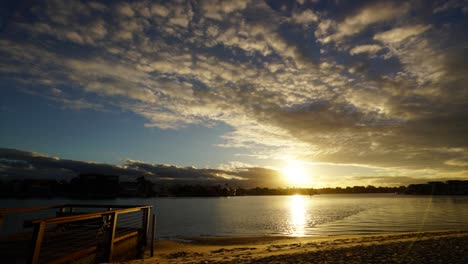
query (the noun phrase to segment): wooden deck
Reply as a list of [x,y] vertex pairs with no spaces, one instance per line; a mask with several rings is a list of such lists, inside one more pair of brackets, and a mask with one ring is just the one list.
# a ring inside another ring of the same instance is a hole
[[[25,225],[33,227],[33,231],[28,233],[16,234],[0,239],[0,256],[2,256],[2,263],[70,263],[79,259],[81,263],[88,263],[111,262],[115,260],[124,260],[142,255],[148,236],[150,211],[152,206],[124,206],[78,205],[74,204],[49,207],[41,207],[40,210],[53,208],[57,208],[57,217],[25,221]],[[106,208],[102,211],[87,213],[79,210],[86,208]],[[32,212],[24,208],[17,209],[9,212]]]

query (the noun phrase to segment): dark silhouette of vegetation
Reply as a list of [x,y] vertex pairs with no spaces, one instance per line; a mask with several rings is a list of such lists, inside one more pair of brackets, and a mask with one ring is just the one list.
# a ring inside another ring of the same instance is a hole
[[274,189],[264,188],[245,189],[247,190],[241,189],[237,192],[242,195],[291,195],[298,194],[305,195],[328,194],[341,194],[364,193],[401,193],[405,190],[405,186],[395,187],[375,187],[370,185],[368,186],[356,186],[343,188],[339,187],[331,188],[281,188]]
[[119,181],[119,177],[114,175],[82,174],[68,182],[52,180],[41,180],[33,179],[17,180],[0,182],[0,197],[31,198],[41,197],[42,198],[63,197],[85,199],[106,199],[120,197],[211,197],[234,196],[283,195],[292,195],[296,194],[307,195],[332,194],[379,193],[419,194],[432,195],[468,195],[468,181],[464,181],[430,182],[426,184],[412,184],[408,186],[390,187],[361,186],[326,188],[263,188],[259,187],[248,189],[232,187],[227,183],[223,184],[191,184],[160,182],[154,183],[144,177],[139,177],[132,181]]
[[73,197],[84,198],[88,199],[115,198],[118,196],[120,186],[119,185],[119,177],[114,175],[85,174],[81,174],[76,178],[72,179],[69,187],[71,192],[69,194]]
[[468,195],[468,180],[463,181],[461,180],[451,180],[444,183],[439,181],[429,182],[426,184],[412,184],[408,186],[405,190],[404,194],[414,194],[437,195]]
[[236,188],[230,188],[227,184],[224,186],[219,185],[221,184],[209,186],[202,185],[196,184],[198,185],[182,185],[178,184],[172,186],[168,189],[170,196],[185,197],[214,197],[229,196],[233,196],[237,195]]

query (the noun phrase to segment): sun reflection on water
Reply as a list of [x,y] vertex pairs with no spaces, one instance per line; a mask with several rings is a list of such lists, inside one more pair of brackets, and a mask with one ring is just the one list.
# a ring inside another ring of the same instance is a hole
[[290,209],[290,211],[291,235],[296,236],[304,236],[306,231],[305,229],[306,227],[307,222],[306,218],[305,197],[301,195],[294,195],[290,197],[289,205]]

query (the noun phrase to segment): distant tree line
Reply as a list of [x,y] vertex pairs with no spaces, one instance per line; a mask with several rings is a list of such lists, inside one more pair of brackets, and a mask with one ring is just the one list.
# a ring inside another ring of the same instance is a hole
[[0,197],[32,198],[39,197],[49,198],[58,197],[62,197],[82,199],[104,199],[120,197],[149,197],[157,195],[153,190],[153,183],[143,177],[139,177],[134,181],[129,182],[123,181],[119,181],[119,176],[112,175],[82,174],[77,177],[73,178],[70,182],[47,179],[32,179],[16,180],[4,182],[0,182]]
[[303,195],[336,194],[375,193],[388,193],[438,195],[468,195],[468,181],[430,182],[426,184],[412,184],[408,186],[390,187],[361,186],[326,188],[244,188],[229,186],[229,184],[197,184],[158,182],[154,183],[141,176],[133,181],[119,181],[119,177],[114,175],[82,174],[68,182],[64,181],[31,179],[7,181],[0,181],[0,197],[23,198],[33,198],[38,197],[45,198],[62,197],[82,199],[106,199],[120,197],[211,197],[234,196],[279,195],[288,195],[299,194]]
[[438,195],[468,195],[468,180],[449,180],[451,181],[443,182],[437,181],[429,182],[425,184],[412,184],[408,186],[405,190],[404,194],[415,194]]
[[342,194],[365,193],[403,193],[405,189],[405,186],[395,187],[377,187],[370,185],[366,186],[357,186],[342,188],[343,187],[327,188],[278,188],[274,189],[257,187],[252,189],[238,189],[237,192],[241,195],[292,195],[296,194],[305,195],[328,194]]

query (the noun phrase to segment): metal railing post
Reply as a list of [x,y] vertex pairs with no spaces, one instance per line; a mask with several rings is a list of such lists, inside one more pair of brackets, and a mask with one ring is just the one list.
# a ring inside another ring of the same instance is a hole
[[114,241],[117,224],[117,220],[118,214],[115,212],[113,212],[111,216],[111,223],[110,232],[108,243],[107,262],[112,262],[113,255],[114,251]]
[[40,251],[42,246],[42,242],[46,225],[46,223],[45,222],[41,222],[34,225],[34,228],[32,240],[32,245],[31,249],[28,263],[33,264],[37,264],[39,261]]

